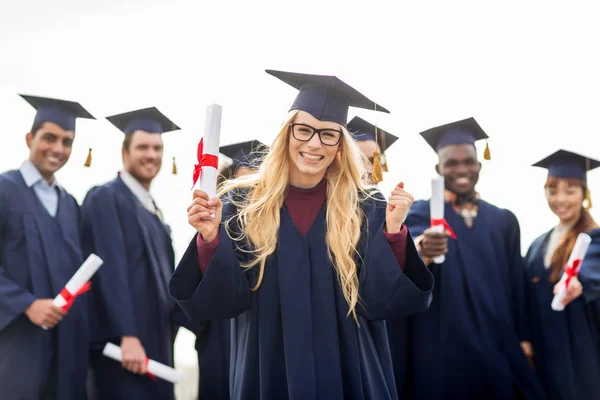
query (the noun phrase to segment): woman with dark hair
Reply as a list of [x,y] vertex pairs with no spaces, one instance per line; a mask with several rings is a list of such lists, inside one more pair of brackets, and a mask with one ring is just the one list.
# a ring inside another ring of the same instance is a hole
[[[545,185],[545,192],[549,207],[559,219],[559,223],[555,228],[536,239],[528,250],[526,263],[529,280],[528,294],[531,328],[530,333],[531,343],[524,343],[523,348],[534,364],[537,373],[549,399],[559,400],[578,399],[597,399],[600,394],[597,386],[600,381],[600,344],[598,332],[600,321],[600,230],[590,214],[591,200],[587,182],[586,171],[600,166],[600,162],[564,150],[560,150],[534,165],[548,169],[548,178]],[[588,233],[593,240],[582,262],[578,276],[572,277],[563,303],[566,307],[560,313],[551,309],[551,303],[560,285],[565,284],[561,279],[563,271],[580,233]]]

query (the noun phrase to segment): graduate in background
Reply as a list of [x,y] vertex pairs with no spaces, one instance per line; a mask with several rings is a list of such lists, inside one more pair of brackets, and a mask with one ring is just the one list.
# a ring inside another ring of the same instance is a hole
[[86,371],[88,364],[88,344],[89,334],[86,304],[88,294],[76,299],[68,311],[53,305],[53,298],[58,294],[84,261],[80,246],[79,225],[79,207],[75,199],[56,182],[55,173],[63,167],[69,159],[75,137],[76,118],[93,118],[82,106],[74,102],[22,95],[37,111],[31,130],[25,135],[30,157],[17,169],[0,174],[0,391],[2,399],[79,400],[85,398]]
[[252,140],[219,147],[219,152],[223,154],[232,160],[231,164],[221,170],[218,177],[218,184],[231,179],[250,174],[255,172],[260,162],[264,157],[268,151],[268,146],[257,140]]
[[[122,150],[124,168],[114,180],[104,185],[92,188],[87,194],[82,206],[82,238],[85,251],[95,253],[105,261],[93,280],[94,290],[91,308],[93,341],[91,359],[97,399],[174,399],[174,389],[171,383],[145,375],[147,358],[173,367],[173,348],[176,331],[174,320],[175,303],[168,294],[168,280],[174,269],[174,253],[171,240],[171,233],[149,191],[152,181],[161,169],[163,154],[162,133],[180,129],[158,110],[153,107],[106,118],[125,134]],[[102,349],[107,341],[121,346],[123,357],[122,365],[102,355]]]
[[381,168],[381,172],[388,172],[388,167],[387,160],[385,156],[385,151],[397,141],[398,137],[388,132],[381,129],[357,116],[352,119],[348,124],[348,131],[353,134],[360,150],[364,157],[364,166],[367,173],[367,180],[372,185],[376,185],[383,176],[377,176],[377,180],[373,179],[374,164],[378,163],[380,166],[374,168]]
[[[400,399],[488,399],[507,400],[515,398],[543,398],[542,392],[520,344],[524,327],[524,291],[525,275],[520,249],[520,228],[516,218],[512,212],[497,207],[481,199],[475,188],[481,168],[474,142],[489,138],[473,117],[431,129],[420,134],[440,157],[435,171],[445,178],[446,197],[445,218],[456,235],[456,240],[448,238],[448,233],[433,233],[430,228],[430,200],[414,202],[405,223],[414,235],[419,235],[416,241],[419,252],[434,274],[436,284],[430,310],[408,318],[388,320],[388,331]],[[445,253],[445,262],[440,265],[433,263],[433,259]]]
[[[231,331],[230,326],[232,319],[225,319],[201,323],[198,328],[193,329],[197,337],[195,346],[198,354],[199,378],[198,399],[215,399],[224,400],[229,399],[229,378]],[[223,169],[218,176],[218,184],[223,185],[227,180],[249,175],[255,172],[269,149],[266,145],[257,140],[253,140],[220,147],[219,152],[230,158],[233,162]]]
[[[597,399],[600,395],[598,385],[600,381],[600,249],[600,230],[588,211],[591,206],[586,171],[599,167],[600,162],[565,150],[559,150],[533,166],[548,168],[548,177],[544,186],[549,207],[559,219],[558,225],[535,240],[529,249],[526,258],[526,265],[529,276],[528,289],[533,363],[549,400],[586,399]],[[578,235],[585,232],[593,238],[580,268],[579,275],[572,278],[564,301],[565,309],[559,312],[552,310],[551,304],[559,282]]]
[[[221,198],[210,199],[201,191],[196,191],[188,211],[189,221],[199,232],[188,248],[171,279],[170,292],[191,318],[201,322],[235,317],[232,327],[230,388],[232,399],[282,398],[323,399],[397,399],[384,320],[423,311],[429,306],[432,276],[420,259],[403,221],[413,199],[399,184],[387,204],[379,191],[368,189],[361,179],[363,171],[359,150],[346,128],[348,106],[384,110],[336,77],[267,71],[300,90],[287,118],[259,169],[251,178],[229,181],[221,191]],[[209,217],[212,210],[215,219],[201,219]]]

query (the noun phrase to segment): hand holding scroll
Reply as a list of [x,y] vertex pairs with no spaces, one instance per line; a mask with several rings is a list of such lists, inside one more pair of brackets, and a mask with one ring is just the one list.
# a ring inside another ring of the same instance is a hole
[[[195,190],[193,194],[193,199],[192,203],[188,208],[188,221],[199,233],[204,241],[209,242],[215,239],[218,233],[222,217],[222,202],[217,198],[210,199],[207,193],[201,190]],[[214,217],[210,218],[212,214]]]

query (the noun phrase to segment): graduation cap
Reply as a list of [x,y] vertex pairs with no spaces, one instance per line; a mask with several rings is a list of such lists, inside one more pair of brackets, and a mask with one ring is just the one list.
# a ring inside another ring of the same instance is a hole
[[338,123],[343,126],[346,126],[349,106],[362,108],[389,113],[387,109],[377,104],[335,76],[318,75],[288,72],[272,70],[266,70],[266,72],[278,78],[284,82],[299,90],[299,92],[290,110],[301,110],[307,112],[316,118],[322,121],[329,121]]
[[356,141],[375,141],[381,150],[380,154],[379,149],[374,152],[373,169],[373,178],[375,182],[381,182],[383,177],[382,175],[382,171],[388,171],[386,162],[380,160],[381,154],[384,153],[393,143],[397,141],[398,137],[386,131],[381,129],[374,125],[357,116],[348,123],[348,130],[353,134]]
[[262,158],[265,152],[270,148],[258,140],[253,140],[220,147],[219,152],[232,159],[232,166],[234,170],[240,167],[253,168],[257,168],[256,161]]
[[[420,134],[437,153],[442,148],[450,145],[469,144],[474,145],[477,140],[488,139],[489,137],[473,117],[432,128],[420,133]],[[489,147],[486,140],[486,148],[484,152],[484,159],[489,160],[491,159]]]
[[138,130],[139,130],[149,133],[156,133],[160,134],[171,131],[179,130],[180,128],[176,125],[155,107],[149,107],[112,116],[106,118],[126,135],[129,135]]
[[20,96],[30,104],[37,112],[34,119],[34,124],[45,122],[51,122],[56,124],[68,131],[75,131],[76,123],[77,118],[95,119],[89,112],[82,107],[79,103],[70,101],[42,97],[20,94]]
[[533,166],[540,167],[548,169],[548,177],[567,178],[574,178],[583,181],[587,181],[586,173],[591,170],[600,166],[600,161],[595,160],[572,152],[561,149],[532,165]]
[[[136,131],[140,130],[152,134],[160,134],[181,129],[155,107],[150,107],[107,117],[106,118],[126,135],[130,135]],[[173,157],[173,166],[172,173],[177,175],[177,169],[175,161],[175,157]]]

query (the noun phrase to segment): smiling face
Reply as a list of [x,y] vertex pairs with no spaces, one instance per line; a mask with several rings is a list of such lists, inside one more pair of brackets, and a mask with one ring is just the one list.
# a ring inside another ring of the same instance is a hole
[[30,152],[29,160],[33,163],[40,173],[47,181],[51,182],[54,174],[65,165],[69,158],[72,150],[72,145],[74,138],[74,132],[65,130],[57,124],[50,122],[43,122],[35,132],[31,132],[26,135],[26,142]]
[[578,220],[581,214],[584,197],[584,190],[581,182],[576,180],[555,178],[550,178],[545,186],[545,192],[548,204],[553,213],[558,216],[562,224],[569,225],[574,225]]
[[439,150],[439,163],[436,168],[438,173],[444,177],[446,189],[454,193],[459,196],[465,196],[475,192],[475,186],[479,178],[479,173],[481,168],[481,164],[477,159],[476,147],[471,144],[459,144],[446,146]]
[[160,134],[147,132],[139,130],[132,133],[127,144],[125,141],[122,152],[124,167],[126,171],[139,181],[142,185],[149,186],[151,182],[160,170],[162,164],[163,150],[163,142]]
[[322,121],[303,111],[299,111],[292,124],[302,124],[290,128],[289,147],[289,174],[290,184],[297,187],[308,188],[316,186],[323,178],[328,168],[334,160],[336,155],[340,148],[342,140],[338,140],[337,144],[330,146],[324,145],[321,141],[318,134],[314,134],[308,141],[302,141],[297,139],[308,138],[314,129],[327,130],[320,133],[324,141],[334,143],[335,141],[333,136],[342,134],[340,125],[334,122]]

